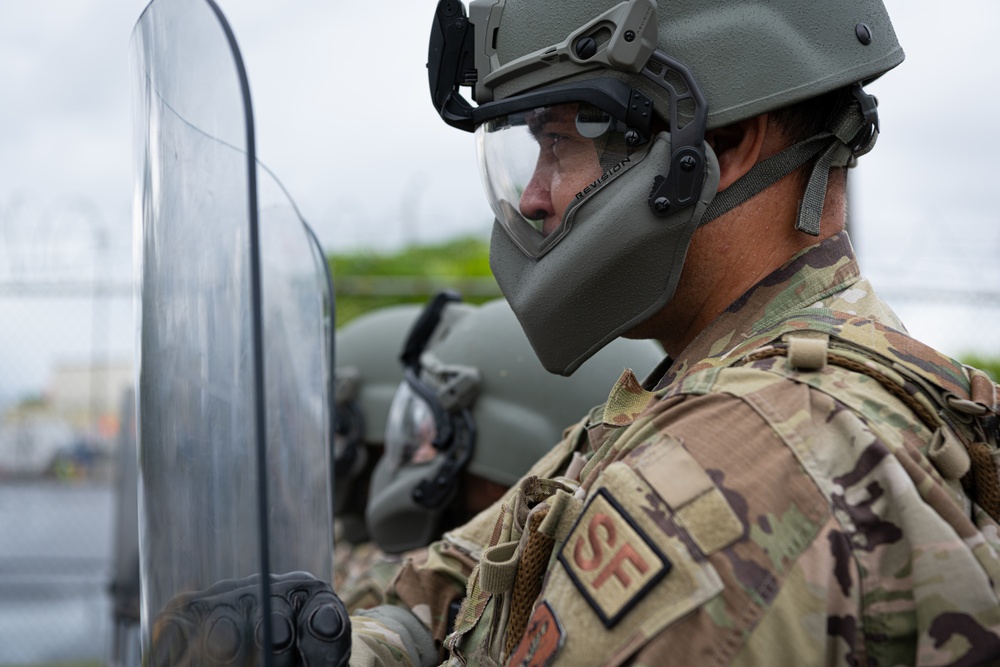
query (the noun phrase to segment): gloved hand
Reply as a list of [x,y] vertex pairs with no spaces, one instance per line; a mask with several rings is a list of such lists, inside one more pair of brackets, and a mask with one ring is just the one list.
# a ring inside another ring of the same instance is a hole
[[[152,636],[152,667],[253,667],[266,664],[262,651],[263,631],[260,604],[260,575],[253,575],[242,579],[221,581],[202,591],[182,594],[172,599],[155,619]],[[271,575],[270,587],[272,656],[271,663],[274,667],[339,667],[348,663],[351,649],[351,626],[345,607],[329,585],[304,572],[293,572],[282,575]]]

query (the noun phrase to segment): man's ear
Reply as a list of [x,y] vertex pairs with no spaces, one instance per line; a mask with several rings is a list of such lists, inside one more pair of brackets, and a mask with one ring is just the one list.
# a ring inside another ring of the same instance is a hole
[[768,115],[763,114],[722,127],[707,131],[705,138],[716,154],[720,168],[720,179],[718,189],[721,192],[745,174],[759,161],[765,157],[764,148],[768,125]]

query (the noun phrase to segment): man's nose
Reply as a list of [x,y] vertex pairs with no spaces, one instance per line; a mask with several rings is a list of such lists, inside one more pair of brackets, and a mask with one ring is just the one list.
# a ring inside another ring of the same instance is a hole
[[554,212],[549,185],[549,180],[537,170],[536,171],[522,193],[519,203],[519,211],[527,220],[543,220]]

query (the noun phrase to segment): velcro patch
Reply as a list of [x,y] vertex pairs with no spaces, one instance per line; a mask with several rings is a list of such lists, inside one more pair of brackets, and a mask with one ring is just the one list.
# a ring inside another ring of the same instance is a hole
[[607,490],[602,488],[591,499],[573,527],[558,556],[569,576],[607,628],[611,628],[663,577],[671,570],[672,564]]
[[685,448],[680,440],[670,435],[662,435],[636,461],[636,469],[654,491],[675,513],[676,518],[691,536],[704,555],[710,555],[728,546],[742,537],[744,532],[743,525],[722,493],[694,458]]
[[562,646],[565,639],[565,634],[553,610],[547,602],[543,601],[535,609],[529,620],[524,634],[519,642],[507,664],[511,666],[524,667],[545,667],[550,664]]

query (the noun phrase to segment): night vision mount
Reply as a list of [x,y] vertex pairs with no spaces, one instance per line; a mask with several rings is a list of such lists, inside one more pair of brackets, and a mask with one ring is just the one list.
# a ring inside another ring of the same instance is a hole
[[[626,123],[632,134],[631,145],[641,145],[650,139],[654,104],[644,92],[607,77],[567,84],[474,107],[460,92],[460,86],[472,87],[474,100],[476,87],[488,79],[508,81],[522,73],[546,67],[551,63],[576,63],[584,72],[599,67],[640,74],[667,93],[670,107],[659,114],[668,120],[671,145],[671,161],[666,174],[655,177],[647,203],[654,214],[662,217],[697,203],[704,177],[706,158],[702,147],[708,118],[708,103],[692,73],[686,65],[657,49],[656,3],[652,0],[628,0],[575,31],[562,43],[513,60],[494,72],[480,72],[476,66],[477,46],[476,25],[469,20],[463,3],[457,0],[439,1],[431,31],[427,65],[432,101],[441,118],[449,125],[470,132],[486,121],[511,112],[574,101],[591,103]],[[608,23],[616,25],[613,36],[600,44],[595,38],[599,29],[605,30]],[[595,100],[595,88],[601,89]]]
[[459,93],[459,86],[474,86],[478,78],[473,47],[474,41],[474,26],[468,20],[463,3],[458,0],[441,0],[438,4],[431,31],[427,66],[433,103],[435,108],[446,123],[459,129],[471,132],[475,130],[472,105]]

